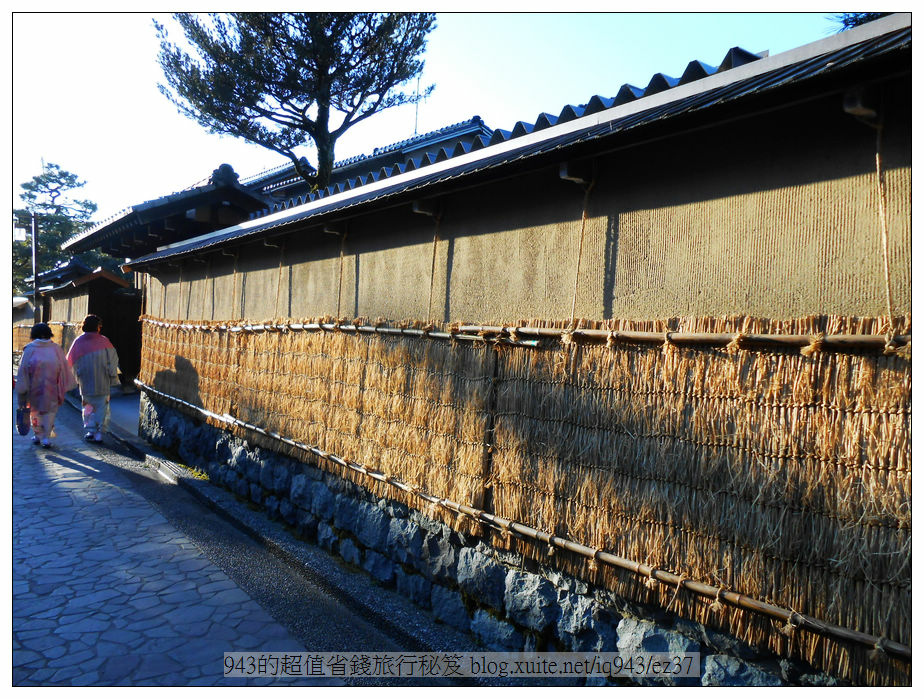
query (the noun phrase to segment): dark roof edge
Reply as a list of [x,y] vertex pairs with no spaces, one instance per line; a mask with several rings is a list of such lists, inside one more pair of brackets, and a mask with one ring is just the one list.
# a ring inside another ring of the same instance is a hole
[[130,282],[103,268],[97,268],[97,269],[81,277],[68,282],[59,286],[43,290],[39,289],[45,295],[68,288],[81,286],[100,278],[106,279],[124,288],[131,286]]
[[145,223],[159,209],[180,205],[189,200],[228,190],[240,193],[265,204],[266,198],[236,182],[232,183],[221,182],[209,184],[169,194],[131,206],[94,226],[71,237],[61,245],[61,249],[65,250],[96,237],[104,239],[121,230],[122,225],[133,223]]

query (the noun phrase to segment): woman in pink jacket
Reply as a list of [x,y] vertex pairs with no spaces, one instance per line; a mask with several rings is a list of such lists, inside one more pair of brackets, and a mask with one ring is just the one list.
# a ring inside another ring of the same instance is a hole
[[33,341],[24,348],[16,380],[16,389],[19,407],[29,407],[33,436],[33,443],[48,448],[52,446],[50,439],[54,436],[54,422],[59,407],[63,404],[66,392],[77,386],[73,374],[61,347],[53,341],[50,327],[44,323],[36,323],[29,334]]
[[98,316],[91,314],[85,317],[82,327],[83,334],[74,341],[67,355],[67,360],[75,371],[80,388],[85,439],[92,442],[102,442],[102,433],[108,430],[110,418],[110,388],[118,383],[118,355],[108,338],[101,334],[102,322]]

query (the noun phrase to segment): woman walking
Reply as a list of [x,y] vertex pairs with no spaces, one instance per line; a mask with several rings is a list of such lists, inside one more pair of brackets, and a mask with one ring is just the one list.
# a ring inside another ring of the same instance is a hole
[[31,341],[24,349],[17,376],[16,389],[19,407],[29,407],[34,444],[41,444],[45,449],[52,446],[51,440],[54,435],[54,424],[57,411],[64,401],[66,392],[77,386],[73,374],[61,347],[53,342],[51,328],[46,323],[37,323],[32,328],[30,334]]
[[110,388],[118,383],[118,355],[108,338],[101,334],[102,322],[98,316],[91,314],[85,317],[82,326],[83,334],[74,341],[67,355],[67,360],[75,371],[81,392],[83,421],[86,441],[102,442],[102,433],[108,430],[110,418]]

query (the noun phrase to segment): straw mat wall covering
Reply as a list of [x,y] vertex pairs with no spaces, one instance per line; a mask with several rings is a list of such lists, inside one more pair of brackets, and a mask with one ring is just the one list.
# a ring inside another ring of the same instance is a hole
[[[898,353],[758,348],[735,342],[723,347],[579,342],[568,334],[535,347],[331,331],[233,332],[212,321],[187,325],[145,318],[141,383],[220,415],[225,414],[383,472],[417,489],[604,551],[828,622],[911,646],[911,543],[910,346]],[[739,609],[518,537],[494,532],[444,509],[428,511],[453,527],[494,537],[496,546],[513,548],[603,585],[631,600],[652,603],[861,684],[910,683],[910,665]],[[910,317],[890,326],[884,320],[820,317],[781,322],[747,318],[691,318],[644,322],[579,323],[579,327],[625,330],[799,334],[910,334]],[[421,507],[414,495],[329,463],[321,463],[377,493]],[[303,459],[306,453],[251,432],[246,438]],[[521,326],[566,328],[568,323],[519,322]]]
[[[52,339],[66,350],[68,350],[73,342],[81,333],[81,323],[66,323],[53,321],[48,323],[52,333]],[[20,353],[28,343],[31,342],[30,335],[33,326],[31,324],[20,324],[13,326],[13,350]]]

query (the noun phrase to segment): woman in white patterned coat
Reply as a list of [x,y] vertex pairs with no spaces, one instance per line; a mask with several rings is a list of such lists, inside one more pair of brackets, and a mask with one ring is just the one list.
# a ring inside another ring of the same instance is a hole
[[54,435],[54,426],[56,414],[65,399],[65,393],[75,387],[73,374],[61,347],[53,341],[51,328],[45,323],[37,323],[32,328],[30,334],[32,341],[24,348],[16,381],[16,389],[19,408],[29,408],[34,444],[40,444],[46,448],[52,447],[51,439]]

